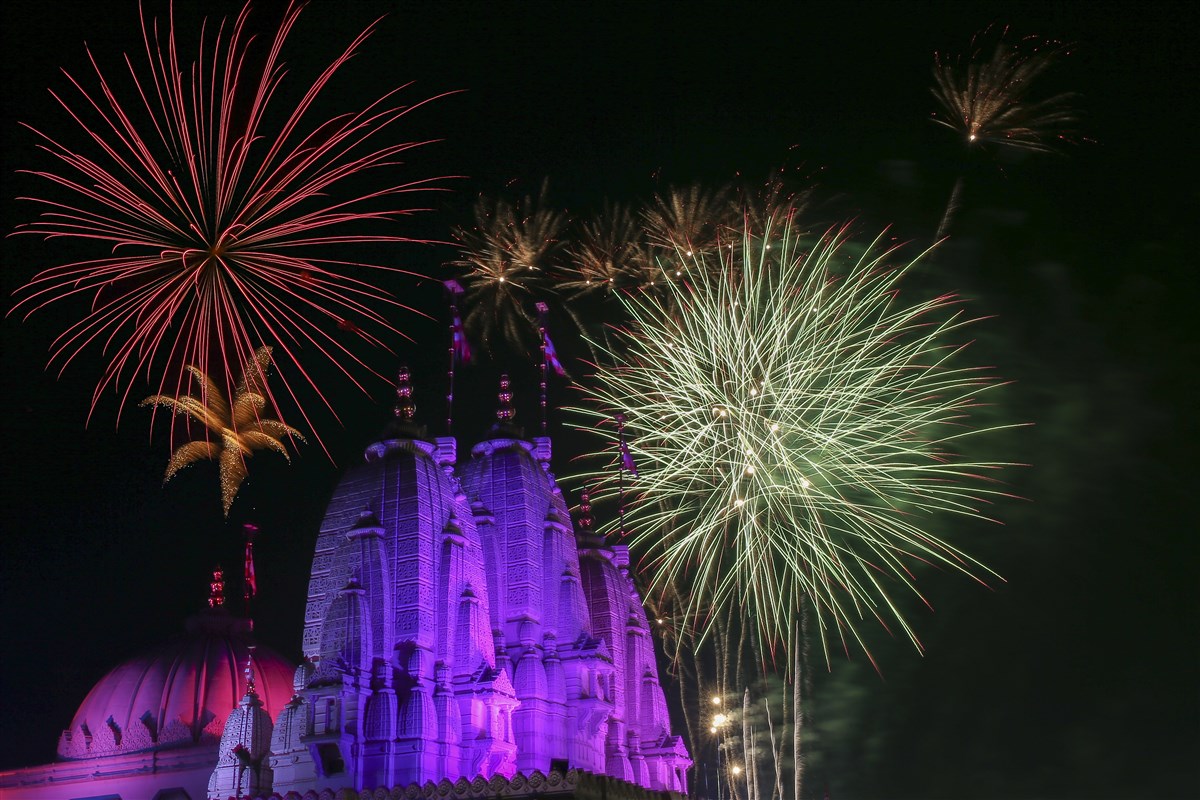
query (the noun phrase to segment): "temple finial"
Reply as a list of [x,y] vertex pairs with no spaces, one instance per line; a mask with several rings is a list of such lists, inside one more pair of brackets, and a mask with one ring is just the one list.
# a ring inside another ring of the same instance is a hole
[[393,409],[393,418],[386,426],[383,435],[385,439],[425,439],[425,429],[415,421],[416,407],[413,397],[414,391],[411,371],[406,365],[398,368],[395,389],[396,400]]
[[253,659],[255,646],[250,644],[244,673],[246,681],[246,695],[256,695]]
[[402,366],[398,372],[395,392],[397,400],[393,413],[398,422],[411,424],[415,416],[416,407],[412,399],[413,390],[411,382],[411,373],[407,366]]
[[594,520],[591,513],[590,496],[588,491],[582,492],[579,506],[578,523],[583,535],[590,535]]
[[500,375],[500,388],[498,394],[498,400],[499,404],[496,413],[497,420],[500,425],[511,424],[515,416],[515,410],[512,405],[513,394],[511,390],[509,378],[507,374]]
[[210,581],[210,593],[208,599],[209,608],[216,609],[224,606],[224,586],[223,571],[219,565],[212,571],[212,577]]

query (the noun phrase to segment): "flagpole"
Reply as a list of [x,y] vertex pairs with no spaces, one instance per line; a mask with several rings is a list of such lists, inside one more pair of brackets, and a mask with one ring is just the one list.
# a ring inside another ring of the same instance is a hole
[[627,449],[624,438],[624,427],[626,419],[624,413],[618,412],[615,416],[618,430],[619,466],[618,484],[619,520],[619,532],[618,539],[623,540],[625,536],[625,494],[624,490],[625,456]]
[[251,619],[251,601],[256,593],[256,578],[254,565],[253,552],[254,539],[258,531],[257,526],[251,523],[247,523],[242,526],[245,545],[243,598],[244,602],[244,614],[246,619]]
[[455,321],[457,314],[456,297],[451,289],[450,298],[451,319],[449,325],[448,349],[447,353],[448,363],[448,386],[446,398],[447,404],[446,431],[447,437],[452,435],[455,368],[455,346],[454,342],[455,328]]
[[459,347],[463,349],[463,360],[470,358],[464,341],[460,344],[459,337],[466,337],[459,315],[457,304],[457,297],[463,293],[462,286],[452,279],[444,281],[450,308],[450,315],[447,360],[447,375],[448,379],[446,399],[447,404],[446,433],[447,437],[453,435],[453,411],[455,372],[455,363],[459,356]]
[[548,306],[543,302],[538,301],[536,305],[539,317],[539,328],[541,359],[540,368],[540,417],[541,432],[543,436],[547,436],[547,396],[548,374],[547,343],[546,317],[548,313]]
[[624,413],[619,412],[613,416],[617,424],[619,459],[618,489],[619,495],[619,516],[620,534],[623,538],[626,534],[625,525],[625,503],[624,476],[627,471],[634,478],[639,477],[637,468],[625,438],[625,424],[627,419]]

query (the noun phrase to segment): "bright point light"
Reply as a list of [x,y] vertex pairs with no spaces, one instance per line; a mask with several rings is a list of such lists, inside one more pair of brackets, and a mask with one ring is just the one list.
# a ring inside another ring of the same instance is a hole
[[713,722],[715,726],[720,726],[725,724],[728,719],[726,715],[722,714],[717,714],[714,718]]
[[742,771],[742,767],[734,765],[731,770],[734,776],[740,775]]
[[714,705],[719,705],[721,701],[721,697],[715,695],[711,697],[711,703]]

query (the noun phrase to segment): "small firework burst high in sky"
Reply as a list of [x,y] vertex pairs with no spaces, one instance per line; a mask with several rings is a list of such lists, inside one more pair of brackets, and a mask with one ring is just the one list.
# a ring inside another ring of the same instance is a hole
[[[935,60],[933,93],[942,109],[932,117],[935,122],[962,135],[970,148],[984,145],[1005,146],[1028,152],[1051,152],[1059,145],[1070,141],[1076,114],[1070,104],[1072,93],[1060,93],[1036,99],[1031,96],[1032,83],[1067,50],[1064,44],[1035,37],[1026,37],[1015,44],[1005,39],[1006,31],[1000,33],[988,58],[989,45],[982,42],[992,39],[990,27],[973,38],[971,55],[944,59],[939,53]],[[960,204],[964,186],[964,177],[960,174],[953,187],[934,239],[940,239],[949,231],[951,221]]]
[[42,270],[19,291],[14,313],[26,315],[72,298],[89,304],[52,344],[50,361],[62,368],[93,351],[107,360],[92,399],[93,414],[105,390],[115,390],[123,405],[142,376],[157,376],[157,394],[179,397],[187,382],[186,364],[212,378],[230,397],[239,368],[262,346],[273,346],[276,360],[288,365],[282,385],[308,418],[289,373],[310,384],[325,405],[333,408],[309,375],[312,359],[327,360],[352,380],[372,370],[359,353],[358,340],[380,348],[400,333],[391,323],[400,302],[361,276],[364,268],[398,270],[355,260],[346,245],[413,241],[392,231],[394,220],[415,210],[409,196],[432,188],[429,181],[397,178],[398,159],[419,142],[398,142],[390,135],[397,122],[416,106],[403,104],[394,89],[359,111],[315,119],[314,104],[371,33],[369,26],[300,93],[293,111],[284,110],[280,96],[287,74],[281,53],[301,10],[291,3],[274,34],[257,38],[249,33],[250,5],[233,20],[204,26],[194,62],[183,64],[174,24],[142,18],[145,53],[118,70],[91,61],[94,74],[77,78],[67,73],[68,92],[52,92],[78,136],[34,130],[55,166],[28,170],[54,185],[54,191],[28,198],[42,208],[41,216],[16,232],[79,242],[95,254]]
[[457,270],[465,287],[466,331],[490,353],[504,344],[519,353],[528,352],[537,342],[537,323],[533,304],[552,291],[548,283],[553,258],[562,247],[561,237],[567,224],[566,214],[548,205],[547,187],[544,183],[537,198],[527,197],[516,203],[480,197],[475,206],[476,225],[471,228],[460,227],[454,231],[461,250],[460,258],[449,265]]
[[618,453],[611,415],[624,411],[629,445],[639,467],[626,515],[632,542],[646,553],[651,591],[680,591],[682,623],[702,638],[721,609],[740,608],[773,646],[790,641],[803,602],[813,609],[824,640],[862,641],[857,628],[864,618],[898,626],[919,649],[920,643],[894,600],[898,592],[917,592],[913,566],[924,561],[978,578],[992,573],[956,547],[928,532],[931,514],[982,515],[981,506],[1002,491],[984,476],[999,466],[961,454],[965,441],[985,432],[972,421],[972,410],[999,381],[967,361],[962,338],[971,322],[952,295],[915,302],[900,298],[899,285],[908,268],[887,266],[894,253],[873,247],[851,257],[843,229],[806,242],[789,222],[768,225],[720,248],[721,270],[697,263],[688,282],[671,282],[673,298],[633,292],[620,295],[631,322],[596,374],[595,406],[574,411],[591,420]]
[[933,121],[963,134],[968,144],[1002,144],[1030,151],[1047,152],[1069,139],[1076,116],[1070,105],[1071,93],[1058,93],[1037,100],[1031,96],[1034,81],[1068,49],[1064,44],[1031,36],[1012,44],[1000,36],[988,57],[986,53],[988,46],[978,40],[991,38],[986,31],[975,38],[972,56],[948,58],[937,55],[934,71],[935,83],[933,94],[943,108]]

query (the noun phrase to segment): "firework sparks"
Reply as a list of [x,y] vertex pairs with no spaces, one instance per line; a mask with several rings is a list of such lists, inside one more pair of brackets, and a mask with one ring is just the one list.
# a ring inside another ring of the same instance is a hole
[[[188,442],[175,449],[168,463],[163,483],[171,480],[180,470],[198,461],[209,459],[218,461],[224,513],[227,519],[235,497],[248,474],[245,461],[256,450],[272,450],[291,460],[283,439],[293,438],[303,442],[304,438],[298,431],[280,421],[265,417],[267,374],[271,361],[271,347],[260,347],[246,364],[230,404],[215,382],[199,368],[192,366],[185,368],[202,387],[199,396],[181,396],[152,395],[141,402],[142,406],[161,406],[203,424],[206,428],[206,439]],[[216,435],[216,440],[207,438],[209,432]]]
[[661,271],[655,263],[653,253],[643,241],[643,229],[627,207],[607,204],[598,217],[580,223],[578,236],[569,247],[568,265],[560,271],[559,288],[573,298],[596,294],[606,295],[622,289],[651,287],[661,282]]
[[[313,104],[373,30],[367,27],[303,92],[295,106],[272,125],[286,69],[280,54],[301,10],[291,4],[264,51],[248,32],[248,4],[233,22],[202,33],[195,63],[182,64],[173,17],[164,39],[156,22],[141,19],[146,61],[139,67],[127,56],[130,83],[121,86],[92,59],[92,80],[66,75],[74,96],[51,92],[84,135],[88,147],[76,151],[63,139],[31,128],[60,169],[30,171],[58,187],[56,193],[28,198],[43,208],[39,218],[16,232],[79,241],[107,254],[44,269],[19,291],[14,311],[26,315],[72,297],[90,300],[90,310],[53,341],[50,362],[64,368],[87,350],[99,347],[108,359],[92,398],[92,415],[104,391],[115,387],[124,406],[139,374],[161,371],[160,395],[179,396],[187,379],[186,363],[230,390],[236,366],[250,360],[258,343],[270,341],[329,407],[299,359],[319,352],[360,387],[351,369],[372,371],[357,353],[360,341],[379,348],[389,335],[402,335],[388,320],[401,303],[357,275],[360,267],[402,272],[394,268],[326,256],[330,246],[413,241],[407,237],[369,232],[372,224],[390,222],[417,209],[397,199],[432,188],[429,181],[397,182],[390,175],[400,155],[420,142],[384,144],[380,138],[414,107],[397,103],[397,89],[358,112],[314,121]],[[355,177],[378,176],[375,187],[365,192]],[[282,383],[308,419],[293,385]]]
[[738,222],[726,187],[711,191],[697,184],[686,188],[671,188],[667,192],[655,196],[654,200],[644,211],[642,216],[650,243],[672,254],[677,251],[690,258],[710,252],[715,248],[724,226]]
[[[697,263],[686,283],[673,282],[671,299],[633,292],[620,296],[631,321],[598,370],[592,404],[572,411],[589,419],[618,453],[617,433],[607,420],[616,409],[626,412],[628,441],[640,471],[627,517],[634,545],[643,549],[653,592],[677,590],[681,625],[702,638],[723,608],[742,608],[771,645],[789,641],[803,599],[812,604],[824,640],[862,641],[856,628],[862,619],[894,620],[919,649],[920,643],[893,599],[898,589],[918,592],[911,569],[914,562],[929,562],[979,577],[989,570],[922,527],[930,514],[981,515],[980,505],[1001,492],[986,485],[983,475],[1000,464],[973,461],[955,452],[963,441],[984,431],[971,426],[970,411],[997,382],[987,371],[959,365],[962,347],[951,342],[971,322],[950,296],[904,306],[897,287],[907,268],[887,268],[890,251],[848,256],[843,231],[829,233],[809,251],[790,223],[750,231],[732,248],[722,247],[720,271]],[[607,471],[607,491],[615,491],[617,478]]]
[[547,188],[544,184],[538,198],[526,198],[518,203],[480,198],[475,207],[476,226],[471,229],[456,229],[455,236],[461,246],[461,258],[449,265],[459,271],[466,288],[464,303],[468,308],[465,322],[466,330],[490,352],[501,339],[523,353],[536,345],[538,326],[530,304],[550,292],[548,277],[553,259],[561,247],[560,237],[568,222],[565,214],[549,206],[546,197]]
[[1028,37],[1015,45],[1001,39],[988,59],[980,46],[971,58],[936,59],[934,95],[942,106],[942,113],[934,116],[934,121],[963,135],[968,144],[1003,144],[1030,151],[1049,152],[1057,144],[1069,140],[1069,128],[1075,121],[1075,115],[1069,105],[1072,94],[1062,93],[1039,100],[1029,98],[1033,82],[1067,49],[1063,44]]

